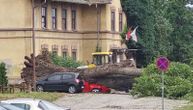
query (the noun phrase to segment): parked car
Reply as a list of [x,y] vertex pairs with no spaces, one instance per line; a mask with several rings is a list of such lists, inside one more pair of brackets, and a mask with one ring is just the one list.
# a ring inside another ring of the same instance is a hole
[[84,81],[84,87],[83,92],[88,92],[101,93],[110,93],[111,90],[109,90],[111,89],[105,86],[100,84],[90,83],[86,81]]
[[[16,98],[18,99],[13,99],[1,101],[1,102],[13,105],[17,107],[22,109],[23,110],[70,110],[70,108],[63,108],[53,103],[43,100],[39,99],[25,98]],[[8,109],[8,110],[12,110],[12,109]],[[14,110],[18,110],[16,109],[14,109]]]
[[83,87],[83,82],[80,77],[79,74],[80,73],[68,72],[56,72],[52,74],[37,81],[36,86],[37,91],[41,92],[42,91],[65,91],[71,93],[81,92],[84,86]]
[[0,110],[24,110],[13,105],[5,103],[0,103]]
[[3,108],[0,104],[0,110],[5,110],[7,109]]

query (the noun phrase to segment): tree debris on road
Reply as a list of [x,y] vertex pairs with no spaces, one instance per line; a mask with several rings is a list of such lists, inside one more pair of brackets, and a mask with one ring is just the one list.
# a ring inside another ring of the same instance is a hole
[[[42,54],[35,57],[35,64],[36,75],[37,79],[41,79],[39,78],[46,76],[55,72],[79,72],[82,78],[87,81],[102,84],[108,87],[118,90],[127,90],[131,87],[134,80],[134,78],[139,76],[141,72],[141,70],[134,67],[132,67],[132,62],[129,60],[124,61],[120,63],[111,64],[107,64],[99,66],[98,66],[95,68],[88,69],[84,69],[80,70],[75,68],[67,68],[58,66],[52,63],[52,61],[50,55],[48,51],[44,51]],[[29,56],[31,57],[25,56],[25,60],[27,60],[24,62],[25,66],[22,71],[21,76],[26,82],[27,84],[31,85],[34,83],[32,82],[33,76],[33,55]]]

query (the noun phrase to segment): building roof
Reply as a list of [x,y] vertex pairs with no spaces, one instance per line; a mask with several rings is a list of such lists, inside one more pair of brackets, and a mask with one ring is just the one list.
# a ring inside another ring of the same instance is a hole
[[53,0],[51,1],[62,2],[66,2],[73,3],[84,4],[88,4],[87,1],[83,0]]
[[95,4],[107,4],[111,3],[112,0],[52,0],[50,1],[63,2],[75,3],[82,4],[86,4],[90,5]]

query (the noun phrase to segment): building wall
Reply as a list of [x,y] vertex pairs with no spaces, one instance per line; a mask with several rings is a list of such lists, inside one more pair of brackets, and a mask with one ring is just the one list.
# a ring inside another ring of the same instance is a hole
[[28,13],[31,13],[30,2],[31,4],[30,0],[17,0],[17,2],[14,0],[0,0],[0,14],[1,12],[0,21],[0,28],[29,28],[31,25],[31,15]]
[[31,33],[22,31],[4,31],[5,32],[0,31],[0,48],[1,52],[0,57],[0,61],[2,61],[6,63],[8,67],[8,76],[18,76],[18,73],[20,73],[22,68],[23,68],[23,63],[24,57],[25,55],[29,55],[31,53],[30,44],[30,40],[31,40],[29,36],[31,36]]
[[[73,48],[77,48],[77,60],[86,62],[87,61],[92,62],[92,58],[91,53],[95,52],[97,44],[97,16],[96,5],[82,5],[66,3],[56,2],[48,2],[47,9],[47,28],[42,30],[41,25],[41,8],[40,1],[36,0],[35,17],[35,25],[36,51],[36,55],[40,53],[42,49],[42,45],[48,45],[48,50],[52,51],[52,46],[57,45],[58,49],[58,55],[62,55],[62,47],[65,45],[68,51],[68,55],[71,56]],[[23,68],[24,56],[29,56],[32,52],[32,19],[31,0],[17,0],[17,4],[14,0],[0,0],[0,14],[1,12],[0,21],[0,48],[1,52],[0,57],[0,61],[3,61],[7,63],[9,70],[8,69],[9,74],[8,75],[13,77],[18,76],[22,68]],[[102,47],[102,51],[109,51],[112,46],[122,47],[120,40],[118,24],[118,17],[119,11],[121,7],[119,0],[113,0],[112,4],[105,5],[101,5],[97,6],[100,10],[100,27],[99,42],[99,46]],[[72,7],[76,7],[77,13],[77,27],[76,31],[72,31],[71,26],[71,11]],[[52,29],[51,16],[51,11],[52,7],[57,8],[57,29],[55,30]],[[111,33],[111,12],[112,6],[116,11],[116,31]],[[62,7],[65,7],[67,10],[67,31],[62,30]],[[123,24],[125,24],[126,19],[123,15]]]
[[28,14],[32,12],[31,11],[30,4],[31,4],[30,0],[17,0],[17,3],[15,3],[15,0],[0,0],[0,14],[1,12],[0,21],[0,50],[1,52],[0,57],[0,61],[2,61],[6,63],[7,64],[8,72],[8,76],[18,76],[18,73],[20,73],[22,68],[23,68],[23,60],[25,55],[29,55],[30,52],[31,54],[31,49],[29,45],[31,44],[30,42],[31,32],[27,31],[31,26],[31,14]]

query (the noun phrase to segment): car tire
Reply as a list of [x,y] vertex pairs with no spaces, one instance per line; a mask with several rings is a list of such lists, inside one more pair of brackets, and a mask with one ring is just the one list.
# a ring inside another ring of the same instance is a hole
[[93,88],[91,92],[96,93],[100,93],[102,91],[99,89],[95,88],[94,90]]
[[43,86],[41,85],[37,85],[36,90],[38,92],[43,92],[44,90]]
[[77,88],[73,85],[71,85],[70,87],[69,85],[68,92],[72,94],[73,94],[77,92]]

